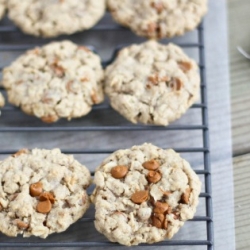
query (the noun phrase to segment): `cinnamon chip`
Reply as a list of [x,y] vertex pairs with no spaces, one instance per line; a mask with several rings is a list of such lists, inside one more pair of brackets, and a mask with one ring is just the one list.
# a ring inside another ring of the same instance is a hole
[[111,174],[114,178],[119,179],[121,179],[125,177],[128,172],[128,167],[126,166],[115,166],[117,167],[113,167],[111,170]]
[[44,214],[49,213],[51,210],[52,206],[50,200],[42,200],[44,201],[39,201],[39,203],[38,203],[36,208],[37,212]]
[[182,90],[180,89],[184,86],[183,85],[182,81],[178,78],[172,78],[172,79],[168,84],[168,85],[173,91],[177,91]]
[[150,33],[152,33],[156,31],[157,29],[157,25],[158,27],[157,23],[149,23],[148,26],[148,30],[146,30]]
[[160,229],[163,227],[163,224],[165,217],[163,214],[159,214],[155,213],[152,217],[152,225]]
[[41,120],[46,123],[52,123],[57,121],[58,119],[58,117],[57,116],[49,115],[47,116],[41,117]]
[[182,194],[180,202],[184,204],[188,204],[189,203],[190,193],[191,195],[191,190],[192,189],[188,188],[184,191],[186,192]]
[[49,192],[46,192],[42,193],[39,197],[40,201],[43,201],[50,200],[50,201],[53,205],[55,201],[55,198],[53,194]]
[[38,183],[34,183],[30,185],[30,195],[33,197],[39,196],[43,191],[43,184],[40,182],[36,182]]
[[88,48],[84,46],[78,46],[79,51],[80,50],[84,50],[86,52],[90,52],[92,51]]
[[136,204],[140,204],[148,200],[149,196],[149,192],[145,190],[141,191],[138,191],[133,194],[131,198],[132,201]]
[[178,62],[178,64],[182,71],[186,73],[187,72],[191,70],[192,68],[192,63],[187,61],[181,61],[183,62]]
[[150,183],[156,183],[160,181],[162,177],[160,173],[158,172],[153,171],[149,171],[148,176],[147,174],[147,179],[149,182]]
[[53,64],[52,63],[51,67],[56,76],[60,78],[64,76],[65,72],[65,69],[61,66],[58,64],[58,60],[55,60]]
[[166,76],[160,77],[160,76],[156,74],[157,75],[152,75],[148,77],[149,83],[150,81],[153,85],[157,85],[161,82],[167,82],[171,80],[170,77]]
[[96,93],[97,92],[93,92],[91,95],[91,99],[94,104],[97,104],[99,102],[98,97]]
[[153,209],[154,213],[164,214],[168,211],[169,207],[170,206],[166,203],[161,202],[157,201],[155,204],[154,211]]
[[160,1],[156,2],[151,3],[151,6],[156,9],[159,14],[163,11],[164,7],[163,3]]
[[28,149],[22,149],[16,152],[16,153],[11,156],[14,157],[14,158],[22,154],[26,154],[30,152],[29,151]]
[[145,169],[152,170],[157,170],[160,166],[159,162],[153,159],[148,161],[147,161],[142,164],[142,165]]
[[28,224],[20,220],[16,220],[16,223],[19,229],[24,230],[28,228],[30,226]]

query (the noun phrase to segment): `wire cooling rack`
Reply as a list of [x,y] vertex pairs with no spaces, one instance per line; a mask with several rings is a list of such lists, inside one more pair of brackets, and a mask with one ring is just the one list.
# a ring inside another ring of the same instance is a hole
[[[174,240],[169,240],[151,245],[142,244],[142,246],[181,246],[190,249],[204,249],[213,250],[213,232],[212,209],[211,184],[210,154],[209,149],[209,136],[208,113],[206,75],[204,49],[204,27],[202,23],[197,29],[197,42],[181,42],[177,44],[184,48],[191,48],[197,50],[201,77],[201,103],[192,105],[192,109],[199,109],[201,115],[200,119],[201,125],[185,124],[176,124],[166,127],[150,126],[134,125],[125,122],[117,125],[107,124],[109,125],[91,125],[78,123],[72,126],[70,122],[65,125],[50,125],[44,124],[39,121],[32,123],[23,122],[17,126],[14,118],[8,123],[1,124],[6,118],[14,116],[18,113],[23,114],[16,108],[9,105],[5,106],[2,110],[2,117],[0,117],[0,156],[11,154],[19,150],[11,146],[7,149],[1,147],[1,136],[5,133],[12,133],[13,137],[18,137],[22,132],[51,133],[49,132],[82,133],[105,131],[109,132],[150,131],[175,131],[181,133],[186,133],[190,131],[201,131],[202,146],[192,147],[173,148],[180,153],[198,153],[202,155],[202,169],[196,170],[196,173],[204,179],[204,192],[201,193],[200,198],[204,202],[205,214],[201,216],[195,216],[191,223],[196,222],[200,222],[205,223],[206,236],[202,239],[191,238],[186,240],[178,239],[178,234]],[[43,240],[31,238],[33,240],[18,238],[12,241],[8,237],[2,236],[0,242],[0,248],[8,248],[45,247],[51,248],[54,247],[65,247],[65,249],[72,247],[100,247],[119,246],[115,243],[109,242],[104,238],[99,241],[82,236],[80,240],[74,241],[70,240],[66,241],[60,240]],[[24,35],[8,21],[4,21],[0,26],[0,73],[5,65],[5,53],[23,52],[27,49],[33,48],[36,45],[44,44],[46,41],[42,39],[35,39],[35,45],[33,40],[29,42],[31,38]],[[91,149],[66,149],[62,152],[78,155],[103,155],[111,153],[119,148],[107,149]],[[101,22],[100,24],[93,28],[91,32],[94,33],[113,31],[115,35],[126,30],[115,24],[106,24]],[[106,66],[113,61],[117,53],[123,45],[118,45],[113,49],[112,56],[108,59],[103,60],[103,66]],[[106,111],[111,109],[107,102],[94,107],[92,112],[101,111]],[[94,218],[88,215],[77,223],[93,222]],[[19,42],[17,37],[24,36],[24,42]],[[0,91],[6,96],[4,89],[0,88]]]

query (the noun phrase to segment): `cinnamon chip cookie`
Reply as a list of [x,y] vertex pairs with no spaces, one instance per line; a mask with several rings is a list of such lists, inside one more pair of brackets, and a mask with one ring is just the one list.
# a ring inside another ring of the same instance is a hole
[[24,149],[19,151],[15,154],[0,162],[0,232],[10,236],[16,236],[21,233],[24,237],[35,236],[46,238],[49,234],[63,232],[73,223],[83,216],[89,205],[89,200],[86,189],[91,183],[91,177],[87,168],[75,160],[73,156],[62,154],[59,149],[47,150],[34,149],[31,151]]
[[185,113],[190,106],[198,99],[200,88],[200,79],[197,64],[184,53],[181,48],[173,44],[165,45],[160,44],[155,41],[149,41],[139,45],[135,45],[122,49],[119,53],[115,61],[106,69],[105,76],[105,93],[110,97],[111,106],[131,122],[135,123],[140,122],[145,124],[166,125],[175,120]]
[[66,118],[69,120],[72,118],[81,117],[87,114],[91,111],[92,105],[102,102],[104,98],[102,83],[103,76],[103,72],[99,57],[85,47],[77,45],[69,41],[54,42],[45,46],[28,51],[9,66],[3,70],[3,76],[2,85],[6,88],[8,96],[9,102],[19,107],[26,113],[37,117],[48,123],[55,122],[60,118]]
[[200,23],[201,19],[207,11],[207,0],[147,0],[149,1],[141,0],[107,0],[108,7],[114,19],[120,24],[130,28],[138,35],[150,38],[158,38],[171,37],[184,34],[187,31],[193,30]]
[[76,32],[89,29],[97,23],[105,13],[106,4],[104,0],[92,1],[94,0],[41,0],[8,0],[8,6],[9,18],[26,33],[37,36],[50,37],[54,37],[63,34],[72,34]]
[[5,13],[6,7],[6,0],[0,0],[0,21],[2,19]]
[[161,241],[166,238],[171,239],[187,219],[192,219],[195,213],[201,188],[201,183],[198,177],[187,162],[172,150],[163,150],[151,144],[144,144],[140,146],[134,146],[129,149],[115,151],[111,156],[104,160],[100,167],[96,170],[94,181],[96,187],[91,197],[92,200],[95,204],[95,223],[96,229],[107,237],[110,241],[129,246],[144,243],[152,243]]

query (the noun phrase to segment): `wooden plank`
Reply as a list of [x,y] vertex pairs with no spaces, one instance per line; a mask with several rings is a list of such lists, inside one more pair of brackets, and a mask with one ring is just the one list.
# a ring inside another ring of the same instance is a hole
[[[242,46],[246,51],[250,52],[250,35],[249,24],[250,18],[249,14],[250,4],[249,0],[228,0],[229,26],[230,61],[231,87],[231,99],[232,121],[233,151],[235,155],[242,154],[250,152],[250,69],[250,61],[246,60],[236,49],[237,46]],[[250,202],[249,197],[250,181],[249,183],[250,171],[249,165],[250,163],[250,153],[234,158],[234,184],[235,206],[235,222],[236,246],[238,250],[249,249],[250,245],[249,233],[250,231],[250,217],[249,208]]]
[[235,199],[235,222],[236,238],[236,242],[237,250],[248,250],[250,245],[250,240],[249,236],[250,228],[250,215],[249,211],[250,203],[249,195],[250,185],[249,178],[250,180],[250,153],[242,156],[236,157],[234,159],[234,169]]
[[250,7],[250,0],[228,0],[229,28],[230,57],[231,91],[232,126],[233,144],[233,151],[235,155],[250,152],[250,82],[250,61],[246,60],[237,50],[236,47],[240,45],[247,51],[250,52],[250,32],[249,25],[250,17],[249,13]]

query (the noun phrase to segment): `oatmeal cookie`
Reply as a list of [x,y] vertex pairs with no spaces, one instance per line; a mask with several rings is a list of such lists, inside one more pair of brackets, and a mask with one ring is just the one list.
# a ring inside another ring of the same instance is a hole
[[193,218],[198,204],[198,199],[201,189],[201,183],[198,177],[192,169],[187,161],[183,160],[174,150],[163,150],[151,144],[144,144],[140,146],[134,146],[130,149],[118,150],[108,157],[95,172],[94,182],[96,186],[91,198],[95,205],[95,226],[98,231],[106,236],[110,241],[129,246],[144,243],[152,243],[161,241],[166,238],[170,239],[183,225],[186,220]]
[[96,1],[90,0],[24,0],[8,0],[8,9],[9,17],[16,25],[22,29],[22,31],[28,34],[45,37],[54,37],[63,34],[72,34],[76,32],[89,29],[97,23],[101,19],[105,12],[106,5],[105,0],[100,0]]
[[31,151],[24,149],[19,151],[15,154],[0,162],[0,232],[12,237],[21,234],[25,237],[36,236],[46,238],[49,234],[63,232],[73,223],[83,216],[89,205],[89,200],[86,189],[91,183],[91,177],[88,169],[75,160],[73,156],[62,154],[59,149],[48,150],[34,149]]
[[149,41],[138,45],[133,45],[123,49],[119,53],[116,59],[111,65],[107,67],[105,74],[105,93],[110,97],[111,106],[131,122],[135,123],[140,122],[145,124],[166,125],[175,120],[185,113],[190,106],[198,99],[200,90],[200,78],[197,64],[184,53],[181,48],[173,44],[165,45],[160,44],[155,41]]
[[207,12],[207,0],[147,0],[149,1],[141,0],[107,0],[108,7],[114,19],[122,25],[131,28],[137,35],[152,38],[156,38],[158,39],[166,37],[171,37],[184,34],[187,31],[193,30],[200,23],[201,19]]
[[35,116],[48,123],[56,122],[60,118],[66,118],[69,120],[73,118],[81,117],[87,114],[91,111],[92,105],[102,102],[104,98],[102,83],[103,77],[103,70],[101,65],[100,58],[84,46],[79,46],[69,41],[63,41],[61,42],[54,42],[44,46],[28,51],[9,66],[3,70],[3,76],[2,85],[6,88],[9,102],[21,108],[25,113]]

